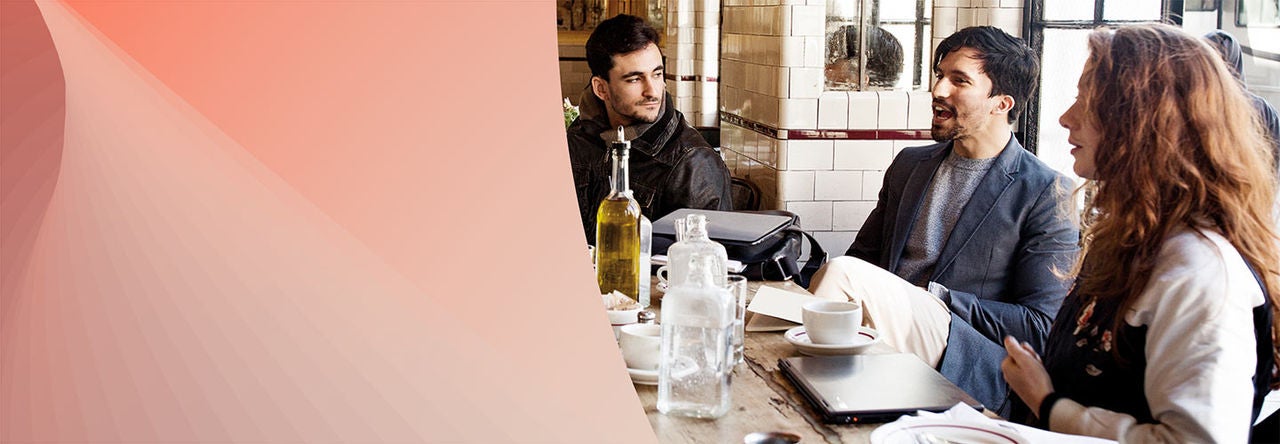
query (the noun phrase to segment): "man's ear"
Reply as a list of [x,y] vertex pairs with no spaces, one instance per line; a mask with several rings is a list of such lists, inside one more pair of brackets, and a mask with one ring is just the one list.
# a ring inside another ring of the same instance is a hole
[[993,113],[1005,115],[1010,113],[1015,104],[1015,100],[1012,96],[1005,94],[998,97],[999,101],[997,102],[996,107],[993,111]]
[[591,82],[592,90],[596,97],[607,103],[609,95],[606,81],[602,78],[598,76],[591,76]]

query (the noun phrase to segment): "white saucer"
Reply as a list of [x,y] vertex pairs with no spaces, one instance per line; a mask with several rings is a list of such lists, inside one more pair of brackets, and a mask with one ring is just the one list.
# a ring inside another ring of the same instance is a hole
[[[634,384],[645,385],[658,385],[658,369],[650,370],[644,370],[628,368],[628,372]],[[678,364],[674,376],[678,378],[686,376],[696,371],[698,368],[686,359],[681,359]]]
[[1011,428],[1000,427],[994,424],[987,424],[946,419],[935,419],[917,418],[909,421],[901,420],[881,426],[872,432],[871,442],[877,444],[913,444],[932,437],[949,442],[985,444],[1026,444],[1030,442]]
[[658,370],[643,370],[628,368],[628,372],[634,384],[645,385],[657,385],[658,381]]
[[837,345],[815,344],[811,342],[803,326],[788,329],[784,334],[784,338],[794,346],[803,354],[813,356],[827,356],[856,354],[868,346],[878,343],[880,339],[877,331],[865,326],[859,328],[851,343]]

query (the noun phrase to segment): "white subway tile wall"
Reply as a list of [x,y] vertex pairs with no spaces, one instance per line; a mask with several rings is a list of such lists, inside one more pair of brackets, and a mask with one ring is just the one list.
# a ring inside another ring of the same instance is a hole
[[863,173],[862,193],[861,200],[868,201],[876,201],[880,190],[882,186],[885,174],[884,171],[867,171]]
[[818,129],[844,129],[848,128],[849,103],[849,96],[848,92],[842,91],[829,91],[822,93],[819,99],[818,110]]
[[861,227],[876,205],[876,201],[855,201],[833,202],[833,230],[840,231],[856,231]]
[[849,125],[848,129],[859,130],[873,130],[879,128],[879,96],[876,92],[868,91],[849,92],[849,106],[848,110],[849,114]]
[[935,143],[931,140],[895,140],[893,143],[893,156],[896,157],[902,149],[909,147],[925,146]]
[[908,96],[906,91],[878,91],[879,98],[878,117],[878,128],[888,130],[903,129],[907,129],[908,113]]
[[778,194],[781,199],[785,201],[811,201],[815,200],[815,171],[780,171],[777,173],[778,185]]
[[786,161],[788,170],[833,170],[833,140],[789,140],[786,145],[787,149]]
[[813,200],[830,201],[846,201],[862,199],[863,177],[864,171],[833,170],[831,171],[815,171],[815,176],[814,184],[815,188]]
[[786,210],[797,214],[800,218],[802,227],[810,231],[831,231],[833,218],[833,202],[829,201],[792,201],[786,203]]
[[887,140],[836,140],[834,144],[834,155],[833,170],[883,171],[891,163],[893,152],[893,141]]
[[929,129],[931,125],[932,115],[932,95],[927,91],[910,91],[908,94],[908,107],[907,128],[920,130]]

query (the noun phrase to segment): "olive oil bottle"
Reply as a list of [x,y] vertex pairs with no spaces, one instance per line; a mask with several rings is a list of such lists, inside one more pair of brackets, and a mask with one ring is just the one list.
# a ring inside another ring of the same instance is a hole
[[625,138],[622,127],[619,127],[617,141],[611,143],[612,165],[611,190],[607,197],[600,203],[597,214],[596,241],[597,269],[597,280],[602,294],[617,291],[633,299],[639,300],[641,247],[640,226],[641,210],[629,187],[628,168],[630,143]]

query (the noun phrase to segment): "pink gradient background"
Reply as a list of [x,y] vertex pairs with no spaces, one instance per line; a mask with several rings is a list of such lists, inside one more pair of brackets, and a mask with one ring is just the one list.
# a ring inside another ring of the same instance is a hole
[[0,1],[0,322],[0,442],[655,442],[599,305],[577,218],[560,113],[552,1],[243,2],[5,1]]

